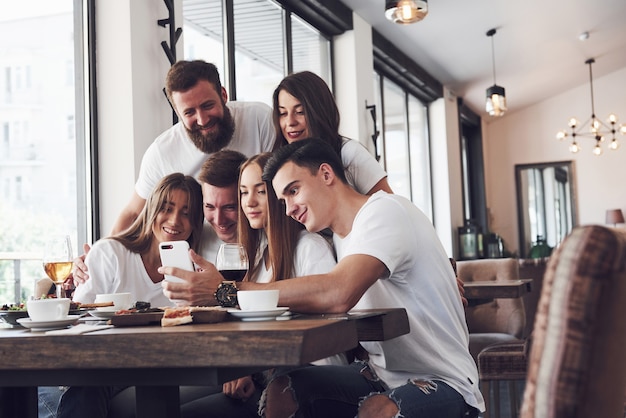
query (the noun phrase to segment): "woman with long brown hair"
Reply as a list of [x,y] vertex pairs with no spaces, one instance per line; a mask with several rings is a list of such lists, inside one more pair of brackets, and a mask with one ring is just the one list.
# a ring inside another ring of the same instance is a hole
[[364,146],[357,141],[345,138],[339,134],[340,114],[332,93],[323,79],[310,71],[303,71],[288,75],[279,83],[273,94],[273,119],[276,132],[276,138],[274,149],[301,139],[316,137],[328,142],[341,158],[349,184],[361,193],[370,195],[380,190],[393,194],[388,182],[386,173],[378,162],[367,150]]

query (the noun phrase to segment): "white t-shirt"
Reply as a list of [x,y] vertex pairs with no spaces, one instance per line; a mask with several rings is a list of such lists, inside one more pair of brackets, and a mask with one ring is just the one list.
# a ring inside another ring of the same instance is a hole
[[204,259],[214,264],[215,264],[218,252],[220,245],[225,242],[218,238],[216,233],[212,226],[205,220],[203,224],[203,229],[202,233],[199,247],[198,252]]
[[[209,155],[199,150],[189,138],[182,122],[178,122],[156,138],[146,151],[143,157],[138,178],[135,186],[135,190],[139,196],[145,199],[149,196],[156,184],[166,175],[177,172],[197,177],[203,163]],[[275,140],[275,132],[273,127],[271,107],[259,102],[227,102],[225,106],[229,108],[235,124],[235,129],[231,141],[226,147],[240,152],[247,156],[255,155],[262,152],[271,151]]]
[[[294,277],[327,273],[335,267],[336,262],[333,250],[328,241],[318,234],[302,230],[295,248],[294,261]],[[253,279],[253,281],[260,283],[269,283],[272,277],[272,268],[266,268],[264,262]],[[267,245],[266,239],[263,239],[259,254],[263,254]]]
[[362,194],[367,194],[379,181],[387,176],[387,174],[378,162],[361,143],[355,140],[344,139],[342,144],[341,153],[342,162],[344,167],[347,180],[350,185]]
[[[336,263],[334,252],[328,241],[320,235],[303,230],[300,234],[295,250],[294,261],[294,277],[327,273],[335,267]],[[315,365],[347,365],[347,359],[345,354],[341,353],[329,357],[312,362]],[[269,283],[272,277],[272,268],[267,268],[264,263],[253,279],[259,283]],[[263,254],[267,245],[267,241],[264,238],[258,254]]]
[[334,235],[334,242],[338,260],[352,254],[365,254],[376,258],[385,264],[390,273],[388,277],[381,277],[368,289],[353,309],[386,308],[402,307],[406,309],[411,333],[386,341],[361,343],[370,354],[370,362],[378,376],[392,388],[405,384],[408,379],[438,379],[444,381],[460,393],[469,405],[484,411],[484,401],[479,390],[478,372],[475,363],[468,350],[469,340],[464,313],[455,278],[446,254],[429,219],[414,204],[402,197],[380,191],[371,196],[355,217],[351,232],[342,239]]
[[88,268],[90,279],[76,288],[73,298],[74,301],[82,303],[93,303],[97,294],[131,292],[133,302],[140,301],[149,302],[152,307],[159,307],[176,306],[173,302],[165,296],[160,282],[156,283],[152,282],[143,264],[140,254],[131,252],[119,242],[112,239],[106,238],[98,241],[94,244],[84,260]]

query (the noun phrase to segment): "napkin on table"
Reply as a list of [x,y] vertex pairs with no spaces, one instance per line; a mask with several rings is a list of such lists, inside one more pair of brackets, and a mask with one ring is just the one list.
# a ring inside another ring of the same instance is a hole
[[56,330],[46,331],[45,334],[50,335],[77,335],[90,332],[111,328],[114,326],[112,325],[95,325],[83,324],[79,324],[69,328]]

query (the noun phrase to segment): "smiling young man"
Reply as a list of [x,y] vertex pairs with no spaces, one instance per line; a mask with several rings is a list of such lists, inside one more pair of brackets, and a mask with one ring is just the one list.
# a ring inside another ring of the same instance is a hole
[[145,204],[145,200],[156,183],[163,177],[172,172],[180,172],[196,177],[203,162],[210,154],[223,148],[235,149],[248,156],[271,150],[274,144],[275,136],[270,106],[259,102],[228,102],[227,92],[221,84],[217,68],[212,64],[199,60],[192,61],[179,61],[172,66],[168,72],[166,80],[166,94],[179,117],[180,121],[157,137],[144,154],[134,192],[129,202],[118,218],[113,229],[114,233],[123,230],[134,220]]
[[[120,214],[113,227],[112,234],[125,230],[137,217],[145,205],[146,199],[156,184],[165,176],[174,172],[179,172],[196,177],[199,173],[203,163],[209,155],[223,148],[227,148],[241,152],[247,157],[272,150],[275,139],[271,107],[259,102],[228,102],[227,92],[221,84],[219,74],[215,65],[201,60],[193,61],[179,61],[170,68],[166,80],[166,92],[170,102],[179,116],[180,121],[157,137],[144,154],[134,192],[130,200]],[[83,255],[76,259],[73,279],[75,286],[89,279]],[[83,247],[85,254],[90,249],[86,243]]]
[[[369,196],[358,193],[347,185],[342,166],[334,151],[320,139],[298,141],[278,150],[265,168],[264,179],[272,183],[278,197],[284,201],[287,215],[302,223],[313,233],[329,227],[333,232],[338,264],[329,274],[289,280],[281,287],[281,306],[287,305],[296,310],[323,312],[344,311],[355,308],[403,307],[408,311],[411,333],[386,342],[363,342],[370,358],[365,366],[333,366],[300,369],[276,379],[267,390],[266,417],[290,416],[297,410],[304,413],[314,411],[320,416],[326,416],[340,404],[351,413],[358,411],[359,417],[419,416],[444,417],[476,416],[485,406],[479,390],[476,366],[468,350],[468,335],[463,308],[449,260],[428,218],[407,199],[382,192]],[[363,367],[369,368],[369,373],[363,373]]]

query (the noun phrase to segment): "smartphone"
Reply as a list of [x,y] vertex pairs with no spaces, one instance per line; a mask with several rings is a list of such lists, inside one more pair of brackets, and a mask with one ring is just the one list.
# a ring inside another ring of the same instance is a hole
[[[180,268],[185,270],[194,271],[194,267],[189,255],[189,246],[188,242],[183,240],[184,241],[173,241],[163,242],[159,244],[160,258],[161,258],[162,266],[167,266]],[[180,278],[165,274],[165,280],[176,282],[183,282],[184,280]]]

